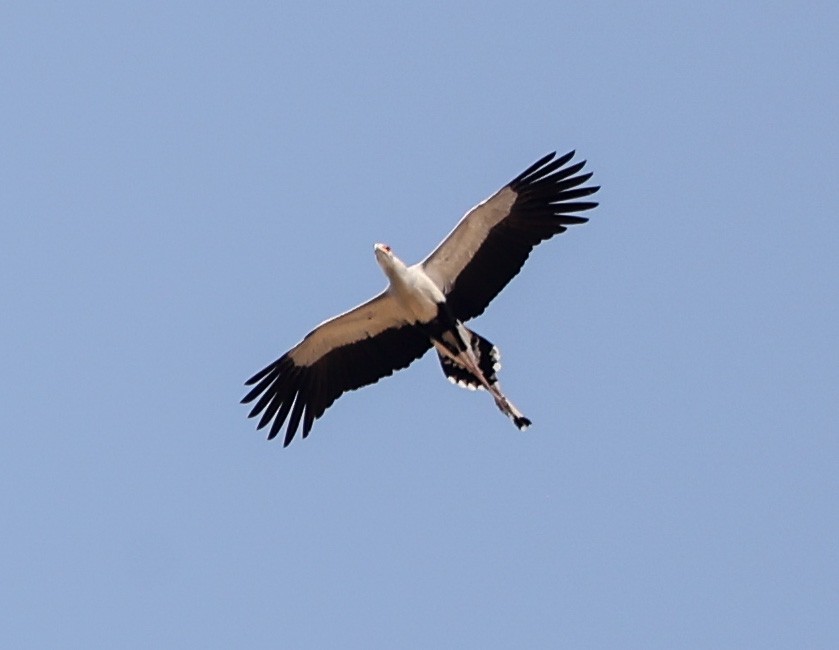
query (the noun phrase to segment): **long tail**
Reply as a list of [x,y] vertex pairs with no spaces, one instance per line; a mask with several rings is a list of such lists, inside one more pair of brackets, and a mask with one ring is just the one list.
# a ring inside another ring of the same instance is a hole
[[[468,344],[471,348],[483,377],[491,386],[498,383],[497,373],[501,366],[499,349],[490,342],[476,333],[463,327],[463,329],[469,338]],[[444,355],[438,348],[438,355],[444,374],[452,383],[470,390],[484,390],[485,386],[481,379],[465,367],[460,359]]]
[[471,390],[487,389],[493,397],[496,404],[501,411],[512,419],[517,428],[524,430],[533,423],[505,397],[501,391],[497,375],[500,368],[500,350],[489,341],[461,324],[458,328],[468,346],[468,350],[455,354],[441,345],[436,345],[443,372],[452,383]]

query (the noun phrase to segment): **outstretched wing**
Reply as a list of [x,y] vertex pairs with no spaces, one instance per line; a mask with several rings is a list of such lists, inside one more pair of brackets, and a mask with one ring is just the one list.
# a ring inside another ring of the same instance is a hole
[[394,299],[386,291],[369,301],[318,326],[297,345],[247,381],[246,386],[254,386],[241,402],[249,403],[259,398],[249,414],[252,418],[262,413],[257,429],[261,429],[271,423],[268,439],[274,438],[290,415],[283,446],[289,446],[303,417],[303,438],[308,435],[314,421],[343,393],[373,383],[420,358],[431,346],[429,339],[410,323]]
[[555,159],[555,152],[542,158],[492,196],[469,211],[454,229],[422,263],[424,270],[444,293],[455,316],[463,321],[479,316],[492,300],[520,270],[533,248],[540,242],[565,231],[569,225],[584,223],[589,219],[573,214],[597,207],[597,202],[576,200],[596,193],[600,186],[579,187],[591,178],[592,173],[579,173],[586,161],[565,166],[575,156],[573,151]]

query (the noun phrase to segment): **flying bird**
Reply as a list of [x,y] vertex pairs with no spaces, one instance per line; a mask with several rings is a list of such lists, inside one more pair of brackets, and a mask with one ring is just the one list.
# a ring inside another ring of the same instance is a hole
[[600,186],[584,186],[593,173],[581,173],[586,161],[571,163],[574,151],[557,158],[555,151],[539,160],[490,197],[470,210],[427,258],[409,267],[386,244],[376,243],[374,254],[390,285],[376,297],[317,326],[289,351],[247,380],[246,386],[254,386],[241,401],[244,405],[256,401],[248,417],[261,416],[256,429],[270,425],[268,439],[274,439],[288,418],[283,446],[289,446],[302,421],[302,438],[307,437],[315,420],[343,393],[363,387],[410,365],[434,347],[446,378],[469,389],[485,389],[521,431],[532,423],[501,391],[497,376],[500,356],[498,348],[463,324],[480,315],[521,268],[535,245],[589,219],[574,214],[597,207],[597,202],[577,200],[594,194]]

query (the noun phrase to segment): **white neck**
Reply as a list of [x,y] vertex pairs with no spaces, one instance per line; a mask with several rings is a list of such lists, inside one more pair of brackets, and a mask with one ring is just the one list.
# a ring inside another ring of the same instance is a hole
[[389,280],[391,284],[397,283],[401,281],[404,282],[407,272],[407,266],[397,256],[392,253],[387,253],[377,250],[376,257],[378,263]]

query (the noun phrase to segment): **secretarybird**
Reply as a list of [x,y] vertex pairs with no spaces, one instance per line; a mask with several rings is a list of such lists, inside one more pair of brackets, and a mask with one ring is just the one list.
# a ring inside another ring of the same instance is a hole
[[409,267],[385,244],[374,245],[375,257],[390,285],[374,298],[317,326],[298,344],[248,380],[245,385],[253,387],[241,401],[246,404],[257,400],[248,417],[261,415],[257,429],[270,425],[268,439],[275,438],[287,419],[284,447],[291,442],[302,420],[302,437],[307,437],[315,420],[342,394],[373,383],[412,363],[434,346],[447,379],[469,389],[487,389],[502,412],[509,416],[518,428],[524,431],[532,422],[501,393],[497,375],[500,357],[498,348],[463,324],[484,312],[490,302],[520,270],[534,246],[565,230],[588,219],[575,214],[597,207],[597,202],[578,200],[596,193],[600,186],[585,185],[593,173],[581,173],[586,161],[570,164],[574,151],[557,158],[555,152],[543,157],[486,200],[471,209],[428,257]]

